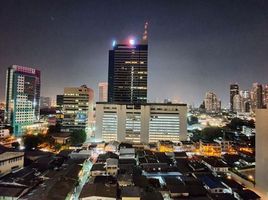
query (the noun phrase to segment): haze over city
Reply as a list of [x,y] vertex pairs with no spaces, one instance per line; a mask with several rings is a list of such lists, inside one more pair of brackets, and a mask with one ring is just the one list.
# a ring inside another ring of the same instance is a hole
[[202,101],[206,91],[211,90],[215,92],[223,102],[223,106],[228,105],[229,86],[230,82],[238,82],[241,88],[249,89],[254,81],[266,84],[268,69],[267,65],[268,39],[268,5],[267,1],[208,1],[148,1],[63,1],[11,1],[0,1],[0,99],[4,101],[5,81],[5,72],[7,67],[13,64],[36,67],[42,71],[42,95],[54,97],[63,92],[63,88],[67,86],[79,86],[84,83],[96,91],[98,81],[107,81],[108,61],[108,50],[111,49],[113,39],[119,40],[131,36],[139,39],[142,35],[144,23],[149,21],[148,34],[149,45],[148,68],[149,73],[148,92],[148,101],[161,101],[165,98],[178,99],[189,104],[199,105]]

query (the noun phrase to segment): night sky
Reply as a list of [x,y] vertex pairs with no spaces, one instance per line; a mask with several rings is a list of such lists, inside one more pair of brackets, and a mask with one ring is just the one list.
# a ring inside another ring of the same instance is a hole
[[149,21],[149,73],[148,92],[150,101],[162,100],[166,98],[177,98],[181,101],[191,104],[199,105],[204,97],[206,91],[210,90],[215,92],[222,100],[224,105],[228,105],[229,93],[229,83],[238,82],[242,90],[251,87],[252,82],[268,83],[268,1],[252,0],[173,0],[152,1],[146,0],[135,1],[121,0],[22,0],[18,1],[8,0],[0,0],[0,99],[4,101],[5,79],[5,72],[8,66],[15,64],[39,68],[42,73],[42,95],[54,97],[62,93],[65,86],[78,86],[86,84],[97,92],[97,84],[101,81],[107,81],[108,67],[108,51],[111,46],[113,39],[122,39],[129,36],[142,37],[144,22]]

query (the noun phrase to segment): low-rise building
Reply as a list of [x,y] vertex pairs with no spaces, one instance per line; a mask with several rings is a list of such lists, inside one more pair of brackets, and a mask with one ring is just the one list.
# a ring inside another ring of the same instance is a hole
[[4,139],[9,137],[10,136],[10,132],[9,129],[2,129],[0,126],[0,139]]
[[79,200],[117,200],[117,186],[100,183],[93,184],[91,183],[87,183],[83,188],[79,196]]
[[122,187],[121,190],[121,199],[124,200],[140,200],[141,198],[141,194],[142,190],[138,187],[132,186],[128,186],[126,187]]
[[97,163],[93,165],[90,171],[90,175],[93,176],[104,176],[106,175],[106,171],[105,164],[99,163]]
[[207,158],[203,158],[202,160],[203,164],[207,166],[213,173],[221,173],[228,172],[228,167],[227,163],[226,163],[220,159],[216,157],[209,157]]
[[1,154],[0,155],[0,177],[13,171],[19,169],[23,167],[24,163],[24,153],[22,152],[5,152]]
[[59,133],[55,134],[52,136],[55,142],[55,143],[64,145],[70,143],[70,133]]
[[106,161],[106,171],[107,175],[109,175],[116,176],[118,172],[118,159],[108,158]]
[[220,144],[216,142],[212,142],[200,141],[200,148],[199,150],[201,155],[206,156],[216,156],[220,157],[222,152],[222,148]]

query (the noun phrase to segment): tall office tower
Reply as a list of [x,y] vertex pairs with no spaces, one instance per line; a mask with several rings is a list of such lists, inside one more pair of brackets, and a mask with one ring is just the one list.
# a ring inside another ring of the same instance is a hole
[[56,103],[57,107],[63,107],[63,101],[64,103],[63,98],[64,100],[64,95],[57,95],[56,98]]
[[143,37],[141,41],[137,41],[133,38],[128,39],[128,41],[118,43],[114,42],[113,45],[113,49],[109,51],[109,59],[108,82],[108,102],[113,103],[147,103],[147,82],[148,60],[148,53],[147,30],[147,22],[145,25],[145,31]]
[[256,111],[254,110],[259,109],[263,108],[263,94],[262,85],[257,83],[253,83],[253,85],[251,93],[251,106],[253,111]]
[[5,104],[6,103],[2,102],[0,104],[0,124],[4,123],[5,113]]
[[90,106],[92,95],[92,89],[91,89],[84,85],[83,85],[79,87],[70,87],[64,88],[63,105],[63,111],[64,117],[62,123],[62,131],[68,132],[72,132],[74,130],[84,130],[88,133],[89,122]]
[[230,87],[230,111],[234,111],[233,108],[233,99],[235,95],[239,94],[239,88],[238,84],[231,84]]
[[264,87],[264,90],[263,94],[264,92],[263,97],[264,95],[263,100],[264,104],[267,109],[268,107],[268,85],[267,83]]
[[98,84],[99,92],[99,102],[107,102],[108,98],[108,83],[106,82],[101,82]]
[[242,110],[242,99],[240,95],[239,94],[235,94],[237,95],[234,95],[233,100],[233,111],[236,112],[241,112]]
[[256,188],[258,189],[264,194],[266,198],[264,199],[268,199],[268,176],[267,172],[268,160],[268,153],[267,155],[268,149],[267,143],[268,139],[268,125],[267,121],[268,117],[268,109],[257,109],[256,112],[256,159],[255,176]]
[[21,136],[25,127],[34,123],[34,121],[39,120],[40,112],[40,71],[32,68],[15,65],[10,66],[8,69],[6,75],[6,117],[7,123],[10,123],[12,125],[14,134],[16,136]]
[[244,112],[250,112],[250,102],[251,104],[250,96],[250,92],[247,90],[240,90],[239,92],[241,99],[241,111]]
[[45,97],[41,96],[40,101],[40,106],[41,110],[43,108],[51,108],[52,101],[50,97]]
[[204,100],[206,112],[219,112],[221,109],[221,102],[213,92],[207,92]]

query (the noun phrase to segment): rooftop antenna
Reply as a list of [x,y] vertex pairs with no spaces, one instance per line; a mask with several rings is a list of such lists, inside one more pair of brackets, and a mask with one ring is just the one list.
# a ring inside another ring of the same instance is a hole
[[144,31],[142,39],[143,39],[143,41],[147,42],[148,37],[147,39],[148,27],[148,22],[146,22],[144,27]]

